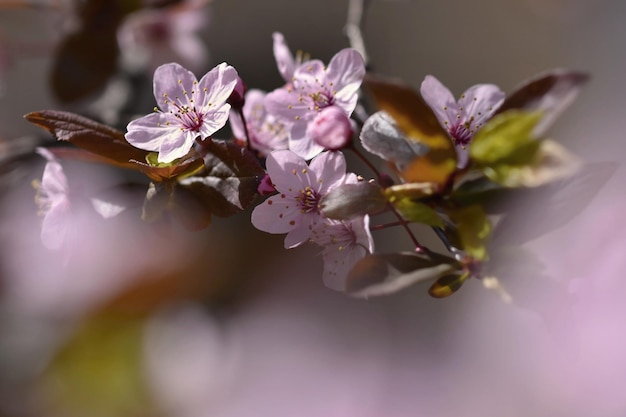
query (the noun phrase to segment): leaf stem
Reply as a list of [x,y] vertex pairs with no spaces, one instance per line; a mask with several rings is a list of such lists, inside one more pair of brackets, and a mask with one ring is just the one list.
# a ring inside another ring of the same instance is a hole
[[378,182],[381,183],[382,181],[381,174],[380,172],[369,159],[366,158],[352,142],[347,148],[353,151],[357,157],[367,165],[370,170],[374,173],[377,178]]
[[387,228],[398,226],[400,226],[409,223],[405,220],[401,220],[403,221],[398,221],[380,224],[374,225],[375,226],[370,226],[370,230],[375,231],[379,230],[383,230]]
[[[415,246],[415,250],[419,252],[427,250],[424,246],[421,245],[409,227],[409,223],[404,219],[391,203],[388,203],[388,206],[391,212],[395,215],[398,220],[398,225],[401,225],[405,230],[409,236]],[[353,145],[352,143],[349,147],[373,172],[376,176],[379,182],[382,182],[381,178],[381,174],[377,168]]]

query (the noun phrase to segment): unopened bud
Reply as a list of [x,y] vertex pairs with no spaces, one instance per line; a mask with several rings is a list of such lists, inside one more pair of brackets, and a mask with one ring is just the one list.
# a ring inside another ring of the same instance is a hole
[[277,191],[273,185],[269,176],[266,174],[262,179],[259,184],[257,188],[257,191],[260,195],[265,196],[273,195],[273,194],[277,193]]
[[245,84],[242,79],[238,75],[237,82],[234,89],[231,94],[227,101],[233,108],[238,110],[243,108],[245,101],[245,93],[247,89]]
[[346,147],[351,142],[353,134],[353,128],[350,120],[343,110],[335,106],[330,106],[321,110],[309,126],[307,131],[307,135],[318,144],[330,150],[338,150]]

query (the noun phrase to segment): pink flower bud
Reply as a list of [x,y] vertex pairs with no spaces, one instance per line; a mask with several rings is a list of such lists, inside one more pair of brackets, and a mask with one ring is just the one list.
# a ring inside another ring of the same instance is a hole
[[269,176],[266,174],[262,179],[257,188],[257,191],[260,195],[265,196],[273,195],[273,194],[277,193],[277,191],[273,185],[271,181]]
[[237,82],[234,89],[231,94],[227,101],[227,103],[231,105],[234,109],[240,109],[244,107],[245,101],[245,93],[247,89],[245,84],[239,75],[237,78]]
[[351,141],[353,134],[353,129],[349,118],[342,109],[336,106],[330,106],[321,110],[307,129],[307,135],[316,143],[330,150],[338,150],[347,146]]

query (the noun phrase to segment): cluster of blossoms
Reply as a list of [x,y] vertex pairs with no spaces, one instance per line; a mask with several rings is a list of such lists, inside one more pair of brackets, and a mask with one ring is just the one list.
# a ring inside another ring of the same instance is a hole
[[[356,49],[342,49],[325,65],[322,61],[293,55],[281,34],[275,32],[273,49],[277,65],[285,84],[270,92],[246,88],[234,67],[221,63],[199,79],[176,62],[159,66],[154,73],[153,91],[157,104],[153,113],[129,122],[125,133],[69,116],[39,112],[26,118],[108,162],[144,172],[152,181],[143,206],[143,219],[153,221],[167,215],[195,228],[208,226],[211,213],[222,216],[237,213],[262,197],[267,197],[252,210],[251,220],[256,229],[275,234],[286,234],[284,245],[287,250],[311,242],[321,247],[326,286],[364,296],[384,294],[425,279],[435,279],[430,294],[437,297],[452,294],[469,277],[485,278],[489,275],[490,247],[497,237],[489,219],[488,197],[505,189],[538,188],[571,175],[577,167],[577,161],[554,141],[540,139],[542,122],[562,110],[562,95],[576,93],[587,77],[583,74],[558,70],[530,81],[508,96],[492,83],[472,86],[457,99],[435,76],[426,75],[418,93],[407,86],[366,73],[364,60]],[[40,189],[49,202],[42,233],[45,241],[59,228],[70,199],[59,163],[48,151],[42,151],[49,161]],[[396,226],[404,228],[413,243],[412,251],[391,254],[374,254],[372,231]],[[430,226],[447,246],[451,256],[436,253],[420,244],[409,224],[420,223]],[[82,134],[69,132],[67,120],[111,138],[123,151],[85,141]],[[372,169],[369,180],[348,171],[344,151],[351,151]],[[366,118],[353,116],[365,88],[380,110]],[[354,142],[357,137],[365,150],[387,162],[391,172],[382,174]],[[235,141],[221,141],[212,137],[229,122]],[[200,207],[209,214],[196,220],[184,211],[186,206]],[[385,213],[395,216],[392,222],[370,225],[372,216]]]

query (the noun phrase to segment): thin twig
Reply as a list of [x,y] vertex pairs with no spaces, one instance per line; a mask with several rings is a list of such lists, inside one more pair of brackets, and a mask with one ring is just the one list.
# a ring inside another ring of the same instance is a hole
[[368,0],[348,0],[348,8],[347,19],[345,27],[345,32],[350,44],[352,48],[356,49],[362,56],[366,66],[368,65],[369,60],[362,33],[362,26],[364,18],[364,12],[367,6]]

